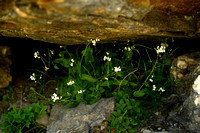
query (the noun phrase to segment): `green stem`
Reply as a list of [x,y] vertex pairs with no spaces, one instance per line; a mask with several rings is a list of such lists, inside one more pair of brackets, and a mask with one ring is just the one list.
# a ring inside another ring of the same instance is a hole
[[139,69],[135,69],[135,70],[126,75],[122,80],[119,85],[118,89],[120,89],[122,83],[126,78],[132,74],[133,74]]
[[151,71],[148,76],[143,83],[139,89],[139,90],[142,89],[142,88],[149,78],[152,74],[156,66],[158,59],[158,55],[155,63]]
[[50,103],[53,104],[52,102],[51,102],[45,97],[34,90],[34,88],[31,89],[31,90],[38,95]]
[[96,75],[96,72],[94,67],[91,62],[89,62],[94,72],[94,75]]

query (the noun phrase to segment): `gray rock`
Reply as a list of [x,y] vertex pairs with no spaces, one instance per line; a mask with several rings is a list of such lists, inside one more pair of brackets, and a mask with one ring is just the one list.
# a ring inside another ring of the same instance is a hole
[[185,129],[189,132],[200,133],[200,82],[200,52],[194,52],[196,53],[186,54],[177,58],[175,61],[176,66],[173,69],[173,73],[174,79],[179,81],[179,84],[178,82],[174,82],[172,88],[173,86],[173,91],[178,94],[183,104],[176,109],[170,112],[168,118],[169,121],[177,121],[183,125]]
[[110,116],[114,109],[114,98],[107,98],[109,99],[101,98],[97,103],[90,105],[86,105],[85,103],[81,103],[75,108],[70,108],[70,109],[64,106],[62,106],[56,105],[52,108],[48,126],[47,127],[47,133],[89,133],[89,131],[91,131],[93,127],[97,125],[101,125],[102,121],[106,119]]

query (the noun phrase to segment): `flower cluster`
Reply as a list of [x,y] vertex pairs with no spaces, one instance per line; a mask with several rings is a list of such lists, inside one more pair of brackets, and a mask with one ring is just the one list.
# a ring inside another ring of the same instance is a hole
[[101,40],[99,39],[92,39],[88,40],[91,41],[93,46],[96,46],[96,42]]
[[39,53],[37,50],[35,53],[34,51],[34,58],[38,58],[39,59],[40,58]]
[[114,67],[114,71],[117,72],[121,71],[120,65],[119,67]]
[[127,49],[127,51],[131,51],[136,47],[133,46],[131,47],[127,46],[129,47],[124,47],[125,52]]
[[74,84],[76,82],[72,81],[70,81],[66,84],[69,86]]
[[[161,86],[158,90],[160,93],[162,92],[166,92],[165,91]],[[151,90],[156,91],[156,87],[157,89],[156,85],[153,85],[153,89]]]
[[54,94],[51,96],[51,98],[53,101],[54,102],[57,100],[62,99],[62,95],[61,97],[58,97],[56,93],[52,93]]
[[30,79],[36,82],[34,83],[38,82],[36,81],[36,77],[35,73],[32,73],[32,75],[30,75]]
[[70,66],[73,67],[73,63],[75,62],[74,59],[71,59],[71,61]]
[[164,53],[165,53],[166,49],[168,46],[166,43],[161,43],[161,44],[160,48],[158,45],[156,49],[155,47],[155,49],[157,53],[157,54]]
[[106,57],[110,54],[107,52],[106,53],[107,56],[104,56],[103,60],[105,61],[108,60],[106,61],[111,61],[111,58],[110,57]]
[[[165,90],[161,87],[157,90],[160,92],[165,92]],[[154,83],[152,87],[154,88],[151,90],[156,91],[156,87],[157,88],[155,84]],[[155,76],[151,75],[151,78],[148,80],[153,83],[153,77]]]
[[155,76],[151,75],[151,78],[148,80],[151,82],[153,82],[153,77]]
[[84,90],[80,90],[79,89],[78,94],[80,94],[84,92],[86,91]]

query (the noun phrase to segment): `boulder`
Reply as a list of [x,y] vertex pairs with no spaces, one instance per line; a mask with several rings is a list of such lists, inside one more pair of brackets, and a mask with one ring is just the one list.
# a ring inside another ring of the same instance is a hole
[[125,41],[129,39],[142,39],[147,37],[151,38],[166,37],[193,38],[198,38],[200,33],[200,18],[199,14],[200,10],[200,1],[194,0],[169,0],[165,1],[157,0],[87,0],[5,0],[0,0],[0,8],[2,9],[0,12],[0,35],[10,37],[30,38],[36,40],[52,43],[69,45],[78,44],[84,44],[88,40],[97,38],[101,40],[101,43],[109,43],[116,40]]
[[198,65],[200,62],[200,52],[192,52],[190,53],[184,54],[179,56],[173,60],[171,67],[171,71],[172,79],[172,92],[177,95],[178,95],[181,102],[184,102],[190,95],[192,88],[191,86],[193,85],[195,78],[196,80],[196,75],[194,75],[194,71],[198,66]]
[[11,52],[9,47],[5,46],[0,46],[0,89],[3,88],[7,87],[12,80],[12,76],[10,74],[10,66],[12,62],[11,59]]
[[102,98],[97,103],[90,105],[86,105],[85,103],[81,103],[75,108],[70,108],[70,109],[65,106],[54,105],[51,111],[50,117],[49,119],[49,123],[47,127],[47,133],[88,133],[93,131],[94,126],[103,126],[102,123],[102,121],[107,119],[111,114],[114,110],[114,98],[106,98],[108,99]]
[[177,121],[183,125],[188,131],[193,132],[200,133],[200,83],[200,52],[196,52],[188,54],[187,54],[180,56],[175,60],[177,73],[173,72],[173,77],[179,82],[174,82],[174,87],[173,85],[174,90],[183,102],[181,106],[174,111],[170,112],[168,118],[168,120],[172,120]]

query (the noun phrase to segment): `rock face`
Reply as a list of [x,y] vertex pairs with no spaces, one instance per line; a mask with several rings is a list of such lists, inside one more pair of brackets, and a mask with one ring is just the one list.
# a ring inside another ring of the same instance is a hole
[[180,100],[183,104],[177,109],[174,111],[170,112],[168,117],[168,121],[173,120],[173,121],[177,121],[183,125],[188,131],[193,132],[200,133],[200,115],[199,117],[200,111],[200,52],[196,52],[194,53],[186,54],[178,57],[178,58],[174,60],[172,70],[172,72],[174,80],[176,80],[172,86],[173,88],[173,92],[177,94],[180,98]]
[[12,76],[10,74],[10,66],[12,62],[11,61],[11,52],[9,48],[9,47],[4,46],[0,46],[0,89],[3,88],[7,87],[11,81],[12,80]]
[[73,108],[69,109],[65,107],[56,105],[52,108],[50,117],[50,121],[47,127],[47,133],[87,133],[92,132],[94,126],[102,126],[102,121],[106,119],[110,116],[114,109],[114,98],[110,98],[106,99],[101,99],[96,103],[91,105],[87,105],[83,103],[79,104],[76,108]]
[[174,60],[172,64],[171,71],[172,76],[172,80],[176,82],[172,82],[172,85],[173,93],[177,94],[182,102],[186,100],[189,96],[191,92],[191,86],[192,86],[194,81],[196,77],[193,73],[194,69],[198,66],[198,63],[200,63],[200,52],[195,52],[186,54],[180,56],[175,59]]
[[0,10],[0,35],[10,37],[15,37],[30,38],[35,40],[39,40],[51,43],[71,45],[74,44],[85,44],[86,40],[99,38],[102,43],[106,43],[113,42],[113,40],[121,40],[136,39],[145,36],[182,37],[186,38],[199,37],[200,31],[200,1],[194,0],[170,0],[166,1],[156,0],[5,0],[0,0],[0,8],[4,10]]

